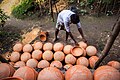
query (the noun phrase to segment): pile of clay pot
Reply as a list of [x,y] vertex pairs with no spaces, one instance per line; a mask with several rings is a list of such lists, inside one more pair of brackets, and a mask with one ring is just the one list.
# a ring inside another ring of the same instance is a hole
[[95,64],[99,58],[97,55],[97,50],[95,46],[89,45],[81,41],[80,43],[79,41],[79,46],[75,47],[71,45],[65,45],[62,43],[58,42],[53,44],[50,42],[43,43],[39,41],[36,41],[32,44],[27,44],[23,45],[22,43],[16,43],[13,47],[13,53],[12,51],[10,58],[9,56],[10,61],[9,64],[5,63],[1,63],[0,66],[0,80],[120,80],[120,73],[118,69],[120,69],[120,63],[116,61],[111,61],[106,65],[101,66],[98,68],[93,72],[92,73],[90,69],[94,68]]

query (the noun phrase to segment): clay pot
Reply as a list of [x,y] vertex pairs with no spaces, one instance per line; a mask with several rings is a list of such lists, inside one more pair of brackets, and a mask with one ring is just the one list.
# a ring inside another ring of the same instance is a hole
[[37,67],[40,68],[45,68],[50,66],[50,63],[46,60],[42,60],[38,63]]
[[44,68],[38,75],[38,76],[37,80],[64,80],[64,77],[61,71],[58,69],[54,67],[46,67],[48,68]]
[[53,52],[49,50],[48,50],[44,52],[42,56],[44,60],[45,60],[49,61],[53,59]]
[[19,61],[15,63],[14,66],[15,67],[21,67],[25,66],[25,62],[21,61]]
[[111,61],[106,64],[117,69],[120,70],[120,63],[117,61]]
[[20,58],[20,53],[18,52],[12,52],[10,58],[11,61],[13,62],[17,62]]
[[26,44],[25,46],[24,44],[23,51],[24,52],[30,52],[34,49],[33,48],[31,44]]
[[0,79],[7,77],[10,77],[14,74],[15,70],[12,66],[6,63],[1,63],[0,66]]
[[78,65],[82,65],[88,67],[89,66],[89,62],[87,58],[83,57],[79,57],[81,58],[78,58],[76,64]]
[[9,63],[13,68],[15,63],[14,62],[9,62]]
[[22,51],[23,47],[23,44],[21,43],[16,43],[13,47],[13,51],[18,52]]
[[42,31],[44,32],[40,32],[40,40],[44,42],[47,40],[48,32]]
[[82,47],[83,53],[83,55],[81,56],[85,57],[87,53],[85,49],[83,48]]
[[90,67],[93,68],[94,68],[96,62],[98,61],[99,57],[95,56],[91,56],[89,59]]
[[69,55],[66,55],[65,59],[65,63],[70,64],[75,64],[76,62],[76,58],[71,54],[67,54]]
[[40,60],[42,56],[42,51],[40,50],[34,50],[32,53],[32,58],[37,59],[35,60]]
[[26,62],[26,66],[33,67],[31,68],[36,68],[38,64],[38,61],[35,59],[30,59]]
[[65,76],[65,80],[93,80],[93,76],[90,70],[86,67],[82,65],[77,65],[73,66],[67,70]]
[[75,56],[78,57],[82,55],[83,53],[83,49],[79,47],[75,47],[71,49],[71,53]]
[[78,41],[79,47],[86,49],[87,45],[88,44],[82,41],[80,41],[79,43]]
[[48,42],[43,45],[43,49],[44,51],[48,50],[52,50],[53,48],[53,44],[49,42]]
[[120,72],[116,69],[110,66],[102,66],[98,68],[94,71],[94,80],[120,80]]
[[97,54],[97,49],[93,46],[88,46],[86,49],[87,55],[89,56],[93,56]]
[[54,54],[54,60],[61,61],[63,61],[65,57],[65,54],[61,51],[56,51]]
[[62,63],[59,61],[53,61],[50,65],[50,67],[62,68]]
[[64,47],[65,46],[61,43],[55,43],[53,47],[53,50],[56,51],[62,51]]
[[14,77],[19,77],[23,79],[24,80],[36,80],[37,78],[38,73],[32,68],[27,66],[23,67],[22,67],[16,70],[13,76]]
[[74,65],[70,64],[67,64],[63,66],[65,67],[64,68],[67,70]]
[[3,80],[24,80],[22,78],[16,77],[9,77],[2,79]]
[[27,52],[24,52],[21,56],[21,61],[27,62],[27,59],[28,61],[31,57],[31,54]]
[[38,50],[42,49],[43,45],[43,43],[39,41],[37,43],[36,41],[33,45],[34,50]]
[[63,50],[64,53],[66,54],[70,54],[71,53],[71,49],[74,47],[71,45],[66,45]]

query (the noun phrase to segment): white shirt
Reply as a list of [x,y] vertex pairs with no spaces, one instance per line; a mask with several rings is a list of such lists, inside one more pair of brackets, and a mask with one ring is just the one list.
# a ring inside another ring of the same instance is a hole
[[[75,13],[69,10],[65,10],[61,11],[58,15],[57,21],[56,28],[58,28],[58,23],[60,25],[64,24],[65,28],[67,32],[70,32],[70,26],[69,27],[68,22],[70,24],[71,22],[70,17],[72,14],[76,14]],[[81,26],[80,22],[79,22],[76,24],[79,29]]]

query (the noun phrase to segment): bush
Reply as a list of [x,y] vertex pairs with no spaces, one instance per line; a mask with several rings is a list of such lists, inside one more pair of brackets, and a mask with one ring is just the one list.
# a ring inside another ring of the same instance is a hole
[[17,18],[21,18],[21,19],[25,17],[27,16],[25,15],[29,15],[29,16],[31,15],[27,13],[31,12],[32,14],[36,6],[35,2],[34,1],[36,0],[22,0],[22,2],[20,3],[21,4],[13,8],[12,15]]

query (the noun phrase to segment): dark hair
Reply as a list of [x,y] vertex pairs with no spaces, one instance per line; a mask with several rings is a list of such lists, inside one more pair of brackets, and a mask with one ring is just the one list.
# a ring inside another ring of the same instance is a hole
[[79,21],[79,16],[77,14],[73,14],[69,17],[71,18],[71,22],[74,24],[77,24],[80,20]]

